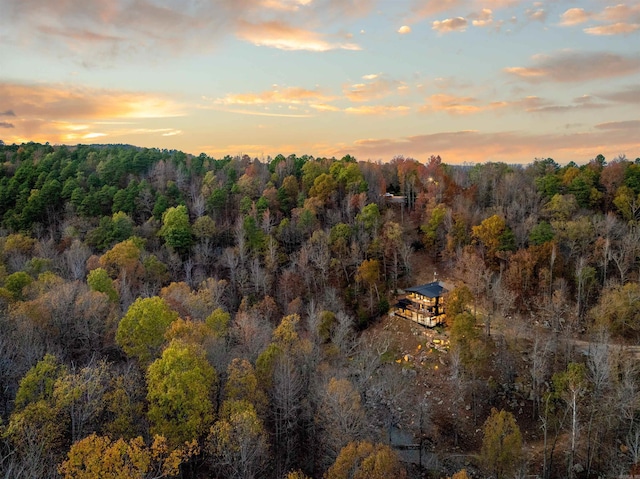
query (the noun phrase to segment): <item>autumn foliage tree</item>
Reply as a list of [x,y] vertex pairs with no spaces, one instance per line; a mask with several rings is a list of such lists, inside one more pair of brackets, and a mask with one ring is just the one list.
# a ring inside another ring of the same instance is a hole
[[59,472],[64,479],[130,479],[137,478],[144,479],[151,478],[156,479],[178,477],[180,470],[180,465],[186,460],[198,452],[197,443],[192,443],[176,449],[171,448],[163,437],[157,435],[150,445],[146,445],[141,436],[127,441],[121,438],[114,441],[107,436],[99,436],[94,433],[75,443],[68,452],[66,460],[59,466]]
[[402,479],[406,477],[406,471],[401,464],[397,455],[389,446],[380,444],[375,444],[365,441],[359,442],[352,442],[346,445],[340,452],[334,463],[329,469],[325,475],[325,479],[382,479],[395,478]]
[[513,415],[509,412],[503,410],[499,411],[493,408],[483,427],[483,437],[481,453],[481,460],[486,469],[491,472],[496,479],[511,477],[520,465],[522,457],[522,438],[520,430]]

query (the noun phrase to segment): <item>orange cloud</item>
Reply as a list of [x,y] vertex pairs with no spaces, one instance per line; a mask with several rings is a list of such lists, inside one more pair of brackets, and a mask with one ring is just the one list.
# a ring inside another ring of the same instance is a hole
[[398,29],[397,33],[402,34],[407,34],[411,33],[411,27],[407,25],[403,25]]
[[129,92],[62,85],[40,85],[0,82],[0,95],[19,118],[28,117],[62,119],[76,119],[143,118],[162,118],[180,116],[184,114],[183,106],[168,98],[140,92]]
[[[66,85],[28,84],[0,82],[0,97],[10,109],[6,113],[11,113],[13,128],[9,141],[19,142],[26,141],[74,142],[99,138],[124,132],[135,133],[134,129],[122,125],[130,124],[130,120],[141,121],[147,119],[173,118],[184,114],[183,106],[169,98],[146,93],[130,92],[75,87]],[[171,130],[165,128],[163,134]]]
[[442,111],[452,114],[470,114],[482,111],[481,106],[473,105],[478,101],[474,98],[470,97],[461,97],[445,94],[435,94],[430,97],[430,102],[419,110],[423,112],[433,111],[437,112]]
[[529,82],[540,82],[544,81],[559,82],[579,82],[597,79],[624,76],[640,71],[640,56],[628,56],[607,52],[590,52],[563,51],[548,55],[534,55],[534,67],[513,67],[505,68],[504,72]]
[[440,33],[446,33],[455,31],[464,32],[469,24],[466,19],[462,17],[456,17],[454,18],[447,19],[440,21],[434,21],[432,24],[432,29],[437,31]]
[[279,21],[272,21],[261,23],[252,23],[241,21],[239,27],[237,34],[240,38],[257,46],[263,46],[285,50],[302,50],[318,52],[323,52],[340,49],[347,50],[361,50],[361,47],[354,43],[339,41],[330,41],[326,39],[324,35],[312,31],[294,27]]

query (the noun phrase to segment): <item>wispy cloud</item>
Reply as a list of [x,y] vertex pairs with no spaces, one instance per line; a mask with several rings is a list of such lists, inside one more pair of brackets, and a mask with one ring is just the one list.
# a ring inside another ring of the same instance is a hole
[[262,46],[275,48],[283,50],[302,50],[318,52],[324,52],[332,50],[361,50],[360,46],[353,42],[345,41],[347,39],[330,39],[326,36],[316,32],[295,27],[279,21],[273,21],[261,23],[251,23],[242,21],[240,23],[237,35],[241,38],[257,46]]
[[284,104],[301,104],[311,102],[328,102],[333,100],[334,98],[318,90],[312,90],[296,87],[288,87],[280,88],[276,88],[257,93],[249,93],[229,94],[214,101],[215,104],[232,105],[258,105],[275,104],[279,103]]
[[625,104],[640,104],[640,85],[633,85],[615,91],[598,93],[596,96],[614,102]]
[[69,51],[81,63],[102,63],[116,59],[135,57],[154,60],[167,54],[198,51],[210,51],[220,46],[225,37],[234,35],[255,45],[287,50],[326,51],[339,49],[356,50],[361,48],[343,35],[316,31],[318,25],[334,26],[337,22],[367,14],[374,4],[374,0],[358,0],[347,2],[328,0],[319,2],[310,0],[220,0],[211,1],[189,0],[98,0],[87,2],[76,0],[5,0],[0,17],[0,30],[7,30],[6,38],[18,47],[27,46],[49,52]]
[[529,21],[536,21],[543,22],[547,20],[548,12],[542,8],[536,8],[530,9],[525,10],[525,14]]
[[420,108],[420,112],[444,112],[455,115],[461,115],[477,113],[492,107],[485,105],[480,105],[477,99],[470,97],[464,97],[446,94],[433,94],[429,99],[426,105]]
[[309,107],[317,111],[322,112],[334,112],[341,111],[341,108],[338,107],[334,105],[323,103],[313,103],[309,105]]
[[4,122],[0,121],[0,128],[10,129],[15,127],[14,124],[8,122]]
[[262,5],[266,8],[281,11],[285,11],[292,12],[299,11],[301,7],[309,6],[312,2],[312,0],[263,0]]
[[554,82],[582,82],[596,79],[618,77],[628,75],[640,71],[640,56],[623,55],[609,52],[584,52],[563,50],[549,55],[537,55],[533,57],[533,66],[527,67],[510,67],[505,69],[506,73],[532,83],[549,81]]
[[370,80],[362,83],[343,85],[343,93],[347,99],[353,102],[364,102],[383,98],[393,93],[401,83],[383,77],[377,76]]
[[456,9],[466,4],[466,0],[414,0],[411,10],[411,16],[414,21],[432,17],[436,15]]
[[363,105],[361,106],[353,107],[349,107],[344,110],[346,114],[352,114],[374,116],[382,116],[392,114],[404,114],[410,112],[411,108],[407,106],[400,106],[378,105]]
[[595,125],[595,128],[601,130],[640,130],[640,120],[629,120],[627,121],[608,122]]
[[289,118],[310,118],[314,115],[306,114],[282,113],[241,109],[226,108],[220,110],[229,113],[231,113],[252,116],[276,117]]
[[0,116],[10,116],[14,117],[16,116],[14,111],[12,110],[7,110],[3,112],[0,112]]

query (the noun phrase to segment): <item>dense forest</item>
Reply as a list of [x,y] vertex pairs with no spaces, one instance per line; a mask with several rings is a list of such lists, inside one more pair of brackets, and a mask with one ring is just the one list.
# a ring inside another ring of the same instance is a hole
[[[6,478],[403,478],[617,477],[640,470],[640,218],[640,160],[596,158],[563,166],[548,157],[523,166],[503,164],[448,165],[435,155],[424,162],[402,157],[379,162],[278,155],[263,162],[246,156],[221,158],[121,145],[54,146],[33,143],[0,147],[0,476]],[[434,270],[450,287],[446,297],[446,325],[433,331],[389,314],[401,289],[433,279]],[[401,203],[388,201],[387,193],[405,197]]]

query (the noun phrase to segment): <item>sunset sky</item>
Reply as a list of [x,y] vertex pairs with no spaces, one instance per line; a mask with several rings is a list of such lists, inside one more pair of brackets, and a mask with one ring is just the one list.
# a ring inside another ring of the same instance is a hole
[[429,0],[0,0],[0,138],[6,143],[33,141],[55,144],[122,143],[222,156],[244,154],[260,158],[290,153],[340,157],[348,153],[360,160],[389,160],[398,154],[423,160],[438,153],[446,163],[498,161],[527,164],[537,157],[551,157],[562,164],[572,160],[582,164],[602,152],[609,161],[622,153],[632,160],[640,156],[640,0],[620,4],[601,1]]

